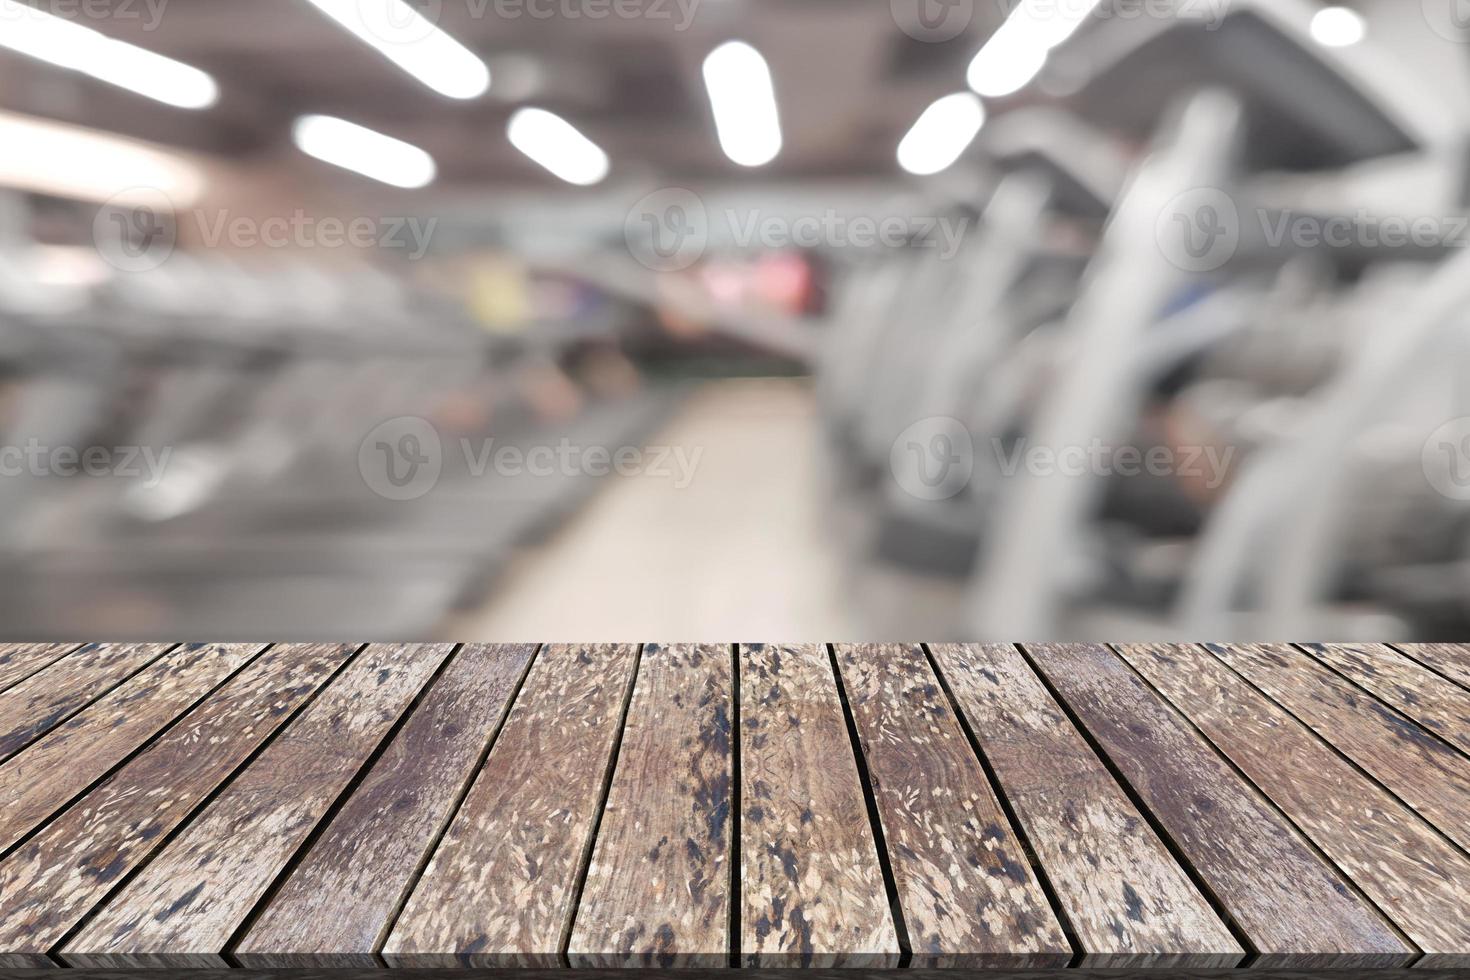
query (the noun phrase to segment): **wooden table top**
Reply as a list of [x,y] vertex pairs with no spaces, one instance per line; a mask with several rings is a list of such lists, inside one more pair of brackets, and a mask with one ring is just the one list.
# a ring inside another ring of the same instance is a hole
[[697,968],[1280,969],[1470,967],[1470,646],[744,645],[90,644],[0,644],[0,968]]

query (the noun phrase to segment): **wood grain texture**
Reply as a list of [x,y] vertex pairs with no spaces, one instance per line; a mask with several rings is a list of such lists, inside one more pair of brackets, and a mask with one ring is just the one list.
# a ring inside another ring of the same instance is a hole
[[1376,644],[1337,645],[1303,644],[1307,652],[1402,713],[1466,753],[1470,753],[1470,692],[1386,645]]
[[81,643],[0,643],[0,693],[5,690],[81,647]]
[[1209,646],[1244,677],[1282,705],[1462,847],[1470,846],[1470,760],[1406,717],[1352,685],[1298,649],[1282,645]]
[[745,966],[770,968],[897,967],[901,953],[856,762],[828,652],[822,646],[740,646],[742,855],[741,949]]
[[453,814],[451,807],[471,780],[536,649],[534,645],[500,646],[470,645],[460,649],[376,764],[289,876],[233,952],[240,965],[247,968],[371,968],[378,965],[375,955],[433,844]]
[[836,647],[837,658],[871,778],[916,968],[952,968],[1061,967],[1069,963],[1074,954],[1015,834],[1006,819],[979,762],[921,648],[915,646],[863,645]]
[[276,646],[266,651],[156,742],[46,826],[0,864],[0,966],[26,967],[49,964],[45,955],[122,881],[160,847],[164,839],[316,690],[356,650],[355,646],[326,645]]
[[173,644],[88,644],[0,694],[0,761],[4,760],[66,720],[96,698],[116,686],[168,650]]
[[1219,969],[1240,965],[1246,953],[1085,741],[1014,645],[933,645],[931,651],[1040,860],[1085,954],[1079,966],[1092,969],[1166,968]]
[[151,966],[202,967],[227,965],[219,954],[293,854],[452,650],[451,645],[383,645],[368,646],[266,749],[60,951],[69,965],[98,968]]
[[1387,968],[1405,965],[1415,955],[1370,905],[1352,893],[1338,871],[1323,861],[1298,833],[1256,790],[1243,781],[1201,736],[1105,646],[1083,644],[1027,645],[1027,652],[1080,719],[1259,953],[1258,966],[1276,968]]
[[0,766],[0,852],[4,852],[181,714],[262,650],[264,645],[189,645],[173,650]]
[[617,766],[567,954],[573,966],[609,968],[631,967],[704,968],[728,965],[731,949],[730,925],[733,674],[733,651],[726,646],[648,645],[644,650]]
[[596,820],[602,806],[608,773],[638,661],[637,646],[557,646],[541,649],[491,753],[387,941],[383,958],[393,967],[557,968],[570,928],[578,884],[587,865]]
[[1416,965],[1435,969],[1470,966],[1470,860],[1394,797],[1363,776],[1291,716],[1198,647],[1129,646],[1119,650],[1182,711],[1355,882],[1428,957]]
[[1398,644],[1399,648],[1408,655],[1434,669],[1462,686],[1470,688],[1470,644]]

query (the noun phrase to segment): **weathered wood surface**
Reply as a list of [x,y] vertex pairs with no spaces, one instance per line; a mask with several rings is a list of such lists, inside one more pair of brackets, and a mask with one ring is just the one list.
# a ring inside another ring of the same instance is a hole
[[578,883],[586,868],[614,750],[633,683],[637,646],[559,646],[542,648],[493,749],[382,951],[386,962],[395,967],[558,967],[571,923]]
[[733,697],[733,650],[724,646],[648,645],[644,650],[620,754],[570,943],[569,956],[572,966],[702,968],[728,964],[732,950],[730,930]]
[[1385,790],[1367,779],[1295,719],[1198,647],[1128,646],[1119,651],[1194,723],[1355,882],[1427,956],[1418,965],[1428,968],[1470,967],[1470,859]]
[[1226,968],[1241,964],[1246,953],[1057,704],[1018,650],[1012,645],[935,645],[930,649],[1041,862],[1085,954],[1078,966],[1095,969],[1160,968]]
[[1282,645],[1240,645],[1210,648],[1245,678],[1276,700],[1462,847],[1470,846],[1470,760],[1401,714],[1363,692],[1296,648]]
[[1065,966],[1074,954],[1028,861],[1024,848],[1006,819],[976,755],[920,647],[894,645],[836,646],[836,655],[872,783],[916,967],[984,968]]
[[170,652],[0,766],[0,854],[5,851],[234,673],[262,649],[262,645],[190,645]]
[[0,693],[80,647],[81,643],[9,643],[0,645]]
[[0,728],[25,743],[0,763],[0,971],[71,964],[91,968],[258,966],[273,969],[657,967],[961,968],[1200,972],[1241,961],[1269,970],[1393,967],[1470,967],[1470,791],[1465,647],[976,645],[804,646],[414,646],[65,646],[0,648]]
[[1405,965],[1416,955],[1369,904],[1352,892],[1338,871],[1323,861],[1297,831],[1217,755],[1214,749],[1135,675],[1115,653],[1100,645],[1027,645],[1025,649],[1053,686],[1059,691],[1259,953],[1258,966],[1279,968],[1392,967]]
[[534,645],[503,646],[469,645],[460,649],[377,763],[273,897],[233,952],[240,965],[248,968],[373,967],[389,927],[452,813],[451,807],[472,778],[536,649]]
[[742,854],[741,948],[745,966],[778,968],[897,967],[901,953],[867,807],[828,652],[820,646],[740,646]]
[[1312,655],[1427,729],[1470,754],[1470,692],[1386,645],[1376,644],[1338,645],[1307,644],[1303,647]]
[[89,644],[28,677],[0,695],[0,760],[4,760],[66,720],[93,700],[117,685],[158,657],[173,644]]
[[1397,647],[1410,656],[1463,686],[1470,688],[1470,644],[1401,644]]
[[71,965],[96,967],[165,966],[226,966],[219,954],[296,850],[452,650],[451,645],[382,645],[367,647],[277,739],[74,937],[62,949],[62,957]]
[[120,883],[154,853],[173,830],[307,699],[356,650],[356,646],[324,645],[274,647],[264,653],[151,746],[61,814],[0,864],[0,966],[20,968],[50,965],[45,955]]

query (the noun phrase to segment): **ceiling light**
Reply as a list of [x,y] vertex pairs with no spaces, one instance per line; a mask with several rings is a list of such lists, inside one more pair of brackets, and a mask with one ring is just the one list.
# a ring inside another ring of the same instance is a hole
[[307,0],[347,30],[431,89],[450,98],[471,99],[484,94],[491,85],[491,72],[482,60],[403,0]]
[[923,112],[900,143],[897,152],[899,164],[910,173],[923,176],[939,173],[953,164],[976,137],[984,121],[984,109],[980,99],[972,93],[964,92],[943,97],[932,104]]
[[0,155],[0,186],[59,197],[102,203],[153,205],[160,191],[176,207],[188,207],[198,200],[205,183],[201,169],[192,162],[140,142],[84,128],[0,112],[0,144],[6,148]]
[[1020,90],[1032,81],[1045,65],[1048,55],[1047,49],[1027,46],[999,46],[991,44],[984,47],[971,63],[967,75],[967,81],[971,89],[983,96],[997,98],[1010,95]]
[[1052,0],[1023,0],[1002,25],[987,41],[970,65],[967,78],[970,87],[983,96],[999,97],[1019,91],[1040,72],[1050,51],[1067,41],[1102,0],[1080,0],[1074,3],[1057,3]]
[[348,121],[328,116],[310,115],[297,119],[293,131],[295,143],[303,152],[320,160],[394,186],[410,189],[426,186],[434,180],[437,170],[434,160],[428,153],[413,145]]
[[12,0],[0,0],[0,47],[77,72],[173,106],[190,109],[204,109],[216,103],[219,93],[214,78],[201,70],[134,45],[107,36],[91,28]]
[[606,177],[610,168],[609,160],[605,152],[564,119],[546,110],[535,108],[524,108],[516,112],[509,121],[506,131],[510,142],[525,155],[561,179],[580,186],[596,184]]
[[1310,33],[1314,40],[1323,46],[1332,47],[1344,47],[1353,45],[1362,41],[1366,34],[1366,25],[1362,16],[1349,8],[1337,6],[1320,9],[1314,16],[1310,24]]
[[738,165],[753,167],[770,163],[779,153],[783,143],[773,82],[767,63],[756,49],[742,42],[728,42],[715,49],[704,61],[703,72],[711,103],[720,144],[727,156]]

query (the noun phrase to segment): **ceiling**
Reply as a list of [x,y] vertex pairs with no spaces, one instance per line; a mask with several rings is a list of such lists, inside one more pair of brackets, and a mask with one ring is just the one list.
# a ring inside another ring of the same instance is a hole
[[889,176],[897,173],[893,149],[928,102],[963,87],[965,65],[999,20],[1000,4],[975,4],[963,32],[943,42],[920,41],[899,27],[899,0],[411,0],[490,65],[495,78],[490,94],[464,103],[444,98],[417,82],[302,0],[87,0],[110,5],[111,15],[86,22],[105,32],[209,71],[222,86],[221,102],[204,113],[175,109],[8,52],[0,52],[0,104],[3,108],[93,126],[311,177],[322,166],[295,153],[289,145],[290,122],[302,112],[336,114],[414,143],[436,156],[444,188],[563,186],[513,149],[504,137],[505,121],[517,105],[534,104],[559,112],[609,152],[615,175],[739,179],[749,174],[725,159],[718,146],[700,75],[701,60],[716,44],[736,37],[756,45],[772,65],[786,146],[758,178]]

